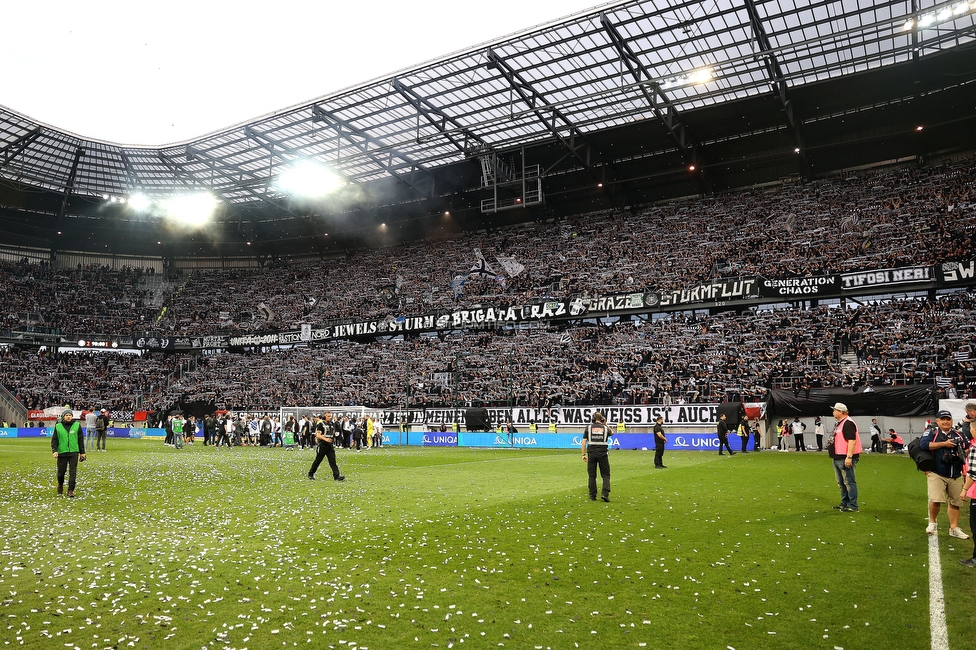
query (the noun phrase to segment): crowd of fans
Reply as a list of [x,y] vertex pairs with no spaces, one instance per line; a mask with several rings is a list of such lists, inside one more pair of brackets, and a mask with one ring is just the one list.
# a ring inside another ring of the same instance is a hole
[[[0,294],[8,306],[6,328],[33,323],[68,331],[141,332],[200,335],[235,329],[257,330],[420,313],[480,303],[519,304],[543,296],[666,290],[721,276],[803,276],[971,259],[976,228],[976,162],[969,160],[946,166],[869,171],[807,184],[793,183],[627,212],[583,216],[554,224],[531,224],[443,241],[425,241],[337,259],[256,269],[197,271],[178,281],[157,301],[143,271],[92,266],[66,270],[25,262],[0,262]],[[0,383],[28,408],[67,403],[126,409],[165,409],[181,400],[204,400],[235,411],[295,406],[360,404],[378,407],[442,407],[479,399],[495,404],[550,405],[714,401],[729,397],[760,401],[769,388],[937,383],[947,394],[971,398],[976,384],[970,344],[976,307],[972,293],[957,293],[934,300],[899,299],[844,310],[829,307],[678,315],[567,329],[539,327],[446,334],[370,342],[334,341],[320,347],[207,355],[190,366],[181,355],[51,354],[9,347],[1,350]],[[457,296],[450,279],[471,269],[477,247],[495,267],[494,255],[512,256],[526,271],[505,281],[471,278]]]
[[[880,302],[851,309],[830,308],[765,310],[709,315],[674,314],[663,318],[566,329],[536,327],[369,342],[337,340],[320,347],[208,355],[191,366],[180,355],[101,353],[43,355],[26,349],[7,348],[2,354],[1,382],[27,407],[67,403],[80,406],[108,405],[112,409],[166,409],[178,403],[203,401],[228,410],[273,410],[281,406],[364,405],[380,408],[452,407],[480,399],[493,405],[620,404],[711,402],[732,398],[761,402],[770,388],[855,387],[869,385],[937,384],[946,396],[969,398],[976,394],[976,360],[969,359],[971,337],[959,337],[976,312],[976,297],[960,292],[931,302],[916,299]],[[856,361],[846,365],[840,358],[846,349]]]

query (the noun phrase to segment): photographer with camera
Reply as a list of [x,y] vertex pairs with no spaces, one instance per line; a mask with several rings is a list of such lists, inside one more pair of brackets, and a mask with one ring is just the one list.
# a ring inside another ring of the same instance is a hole
[[926,528],[926,533],[932,535],[937,533],[937,518],[943,502],[948,504],[949,536],[960,539],[968,539],[969,535],[959,527],[960,509],[964,502],[962,497],[964,484],[963,471],[964,460],[970,444],[970,440],[953,427],[953,420],[951,412],[947,410],[940,410],[936,417],[936,426],[928,429],[920,440],[919,447],[924,450],[932,452],[935,459],[935,470],[927,473],[927,483],[929,506],[929,522]]

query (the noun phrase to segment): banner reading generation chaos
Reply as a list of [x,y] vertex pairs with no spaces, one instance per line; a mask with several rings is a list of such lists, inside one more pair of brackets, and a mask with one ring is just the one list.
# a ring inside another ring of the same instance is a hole
[[781,278],[765,278],[761,280],[759,287],[759,295],[763,298],[793,298],[807,296],[819,297],[840,295],[840,281],[838,275],[825,275],[821,276]]

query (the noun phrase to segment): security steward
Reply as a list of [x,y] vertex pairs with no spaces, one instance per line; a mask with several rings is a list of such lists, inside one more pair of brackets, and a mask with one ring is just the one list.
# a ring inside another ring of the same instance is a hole
[[606,417],[601,413],[597,412],[593,416],[591,424],[587,426],[584,432],[581,446],[582,458],[587,463],[589,498],[595,502],[597,493],[596,478],[597,466],[599,468],[602,479],[602,500],[609,503],[610,483],[610,468],[608,454],[610,439],[610,430],[606,423]]
[[71,410],[65,410],[60,421],[55,425],[52,437],[51,444],[53,455],[57,462],[57,494],[63,494],[65,473],[68,472],[68,497],[74,497],[77,467],[79,460],[84,461],[86,457],[84,435],[80,422],[73,420],[73,414]]
[[326,412],[324,416],[316,418],[314,429],[314,438],[317,443],[316,456],[308,473],[308,480],[314,480],[316,472],[324,457],[327,458],[335,481],[344,481],[345,477],[340,474],[336,461],[334,442],[339,439],[341,432],[341,426],[332,420],[331,412]]

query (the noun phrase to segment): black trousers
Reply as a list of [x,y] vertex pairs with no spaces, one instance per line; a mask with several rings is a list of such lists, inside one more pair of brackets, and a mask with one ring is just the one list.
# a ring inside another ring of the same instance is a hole
[[723,445],[731,455],[733,452],[729,444],[727,434],[718,434],[719,442],[719,448],[718,452],[721,456],[723,453]]
[[596,475],[598,466],[602,480],[602,497],[608,497],[610,492],[610,468],[608,454],[604,453],[596,457],[592,454],[588,454],[587,461],[588,483],[589,493],[591,498],[595,498],[597,491]]
[[322,443],[317,446],[316,452],[316,456],[308,473],[308,477],[313,477],[324,457],[328,459],[329,465],[332,471],[334,479],[338,479],[340,475],[336,460],[335,450],[333,445],[329,443]]
[[805,444],[804,436],[803,432],[798,434],[794,434],[795,442],[795,449],[798,451],[806,451]]
[[816,434],[816,436],[818,451],[823,451],[823,434]]
[[106,446],[107,434],[107,430],[103,429],[98,429],[96,437],[96,449],[105,450]]
[[747,453],[750,436],[748,435],[740,436],[741,444],[741,451]]
[[663,466],[663,458],[665,447],[663,444],[656,444],[655,449],[654,463],[655,467],[659,467]]
[[66,471],[68,475],[68,490],[71,491],[75,490],[77,469],[79,458],[79,453],[68,453],[58,454],[57,461],[57,484],[63,487]]

